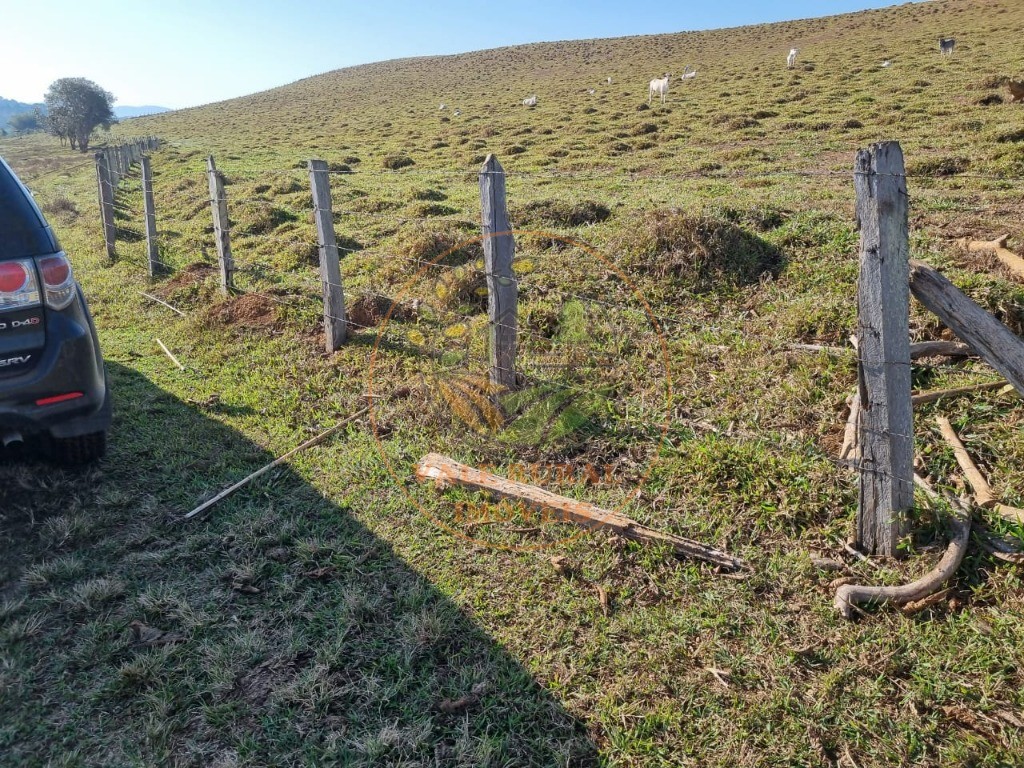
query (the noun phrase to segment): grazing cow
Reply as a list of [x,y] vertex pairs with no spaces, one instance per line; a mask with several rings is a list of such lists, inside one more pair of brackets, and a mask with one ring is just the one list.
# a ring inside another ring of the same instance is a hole
[[660,95],[662,104],[666,103],[666,97],[669,90],[669,86],[671,75],[666,73],[663,78],[651,80],[649,84],[649,98],[648,105],[650,105],[655,94]]
[[956,42],[954,37],[947,38],[939,38],[939,48],[940,54],[944,55],[951,56],[954,50]]
[[792,48],[789,53],[787,57],[787,68],[792,69],[795,65],[796,60],[799,49],[796,48]]
[[1010,91],[1010,103],[1019,102],[1024,103],[1024,81],[1007,80],[1007,84]]

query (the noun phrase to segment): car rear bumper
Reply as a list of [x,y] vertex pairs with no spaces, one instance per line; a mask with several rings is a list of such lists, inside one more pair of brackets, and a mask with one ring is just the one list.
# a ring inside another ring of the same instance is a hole
[[[47,344],[39,353],[41,359],[29,370],[16,376],[0,378],[0,433],[16,432],[26,437],[43,433],[55,438],[67,438],[107,430],[111,420],[111,405],[104,366],[94,328],[81,294],[67,309],[58,312],[47,310]],[[45,401],[78,393],[76,397],[49,403]]]

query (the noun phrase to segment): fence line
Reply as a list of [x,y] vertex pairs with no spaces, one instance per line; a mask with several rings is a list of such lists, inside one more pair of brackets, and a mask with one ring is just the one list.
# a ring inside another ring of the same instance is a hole
[[[906,530],[905,513],[913,503],[913,412],[911,402],[911,372],[916,369],[976,376],[990,373],[959,367],[927,364],[910,360],[908,313],[911,280],[909,276],[908,179],[956,180],[968,178],[1013,183],[1024,179],[978,174],[933,175],[906,173],[899,144],[888,143],[860,152],[852,170],[654,174],[581,172],[506,172],[492,154],[476,174],[480,191],[483,268],[474,263],[454,265],[384,251],[338,245],[334,227],[335,216],[378,218],[391,222],[466,223],[466,216],[419,217],[333,207],[330,180],[342,176],[436,175],[471,180],[473,172],[424,169],[389,171],[333,171],[325,160],[310,160],[306,167],[312,196],[316,240],[235,231],[234,236],[290,246],[318,247],[320,281],[298,278],[307,288],[320,290],[320,297],[309,294],[273,295],[235,285],[234,274],[274,273],[273,265],[234,261],[224,170],[218,170],[211,155],[207,160],[209,196],[223,292],[251,294],[290,308],[320,299],[327,352],[335,352],[346,342],[348,329],[373,332],[408,347],[421,348],[396,326],[388,328],[356,322],[345,309],[341,253],[411,265],[420,270],[459,270],[484,279],[487,289],[488,318],[429,304],[439,333],[445,324],[487,325],[490,379],[496,391],[511,392],[527,381],[589,398],[596,390],[539,377],[516,355],[520,344],[534,341],[547,348],[557,339],[521,327],[517,317],[518,297],[556,292],[559,297],[618,312],[634,312],[646,317],[660,334],[666,326],[731,334],[742,332],[696,319],[659,316],[649,307],[545,286],[515,275],[513,227],[509,224],[506,179],[617,179],[627,182],[650,180],[727,180],[775,178],[843,179],[854,184],[861,241],[858,320],[860,344],[850,357],[857,369],[859,413],[856,423],[858,452],[855,459],[822,457],[860,472],[857,539],[872,554],[894,555]],[[171,267],[160,260],[152,199],[153,176],[145,157],[140,188],[145,196],[147,251],[150,275]],[[118,184],[128,171],[133,155],[130,151],[98,178],[103,210],[113,210]],[[274,201],[260,197],[233,198],[229,204],[278,207]],[[301,169],[269,170],[260,173],[297,175]],[[441,365],[438,376],[459,371],[457,367]],[[607,426],[583,415],[584,422],[602,430]],[[632,421],[627,426],[641,430],[654,425]],[[180,177],[157,175],[159,182]],[[631,288],[628,281],[616,280],[616,285]]]

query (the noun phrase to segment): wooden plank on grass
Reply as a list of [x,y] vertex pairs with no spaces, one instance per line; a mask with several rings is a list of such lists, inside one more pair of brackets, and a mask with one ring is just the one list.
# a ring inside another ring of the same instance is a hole
[[591,529],[603,529],[633,540],[670,547],[679,555],[702,560],[734,570],[745,568],[744,561],[725,552],[689,539],[651,529],[620,513],[556,494],[538,487],[510,480],[458,462],[441,454],[431,453],[423,457],[415,468],[416,478],[421,481],[432,481],[441,486],[450,484],[491,493],[500,497],[515,499],[540,512],[552,520],[575,523]]

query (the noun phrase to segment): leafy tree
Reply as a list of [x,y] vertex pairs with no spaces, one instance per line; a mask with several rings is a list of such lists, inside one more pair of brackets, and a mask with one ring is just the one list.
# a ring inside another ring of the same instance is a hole
[[90,136],[96,127],[107,129],[117,121],[113,111],[114,96],[91,81],[84,78],[61,78],[51,84],[44,98],[47,107],[46,128],[52,134],[60,138],[62,144],[67,140],[73,148],[84,152],[88,150]]
[[8,122],[15,133],[27,133],[40,130],[44,127],[45,119],[39,110],[36,109],[11,116]]

